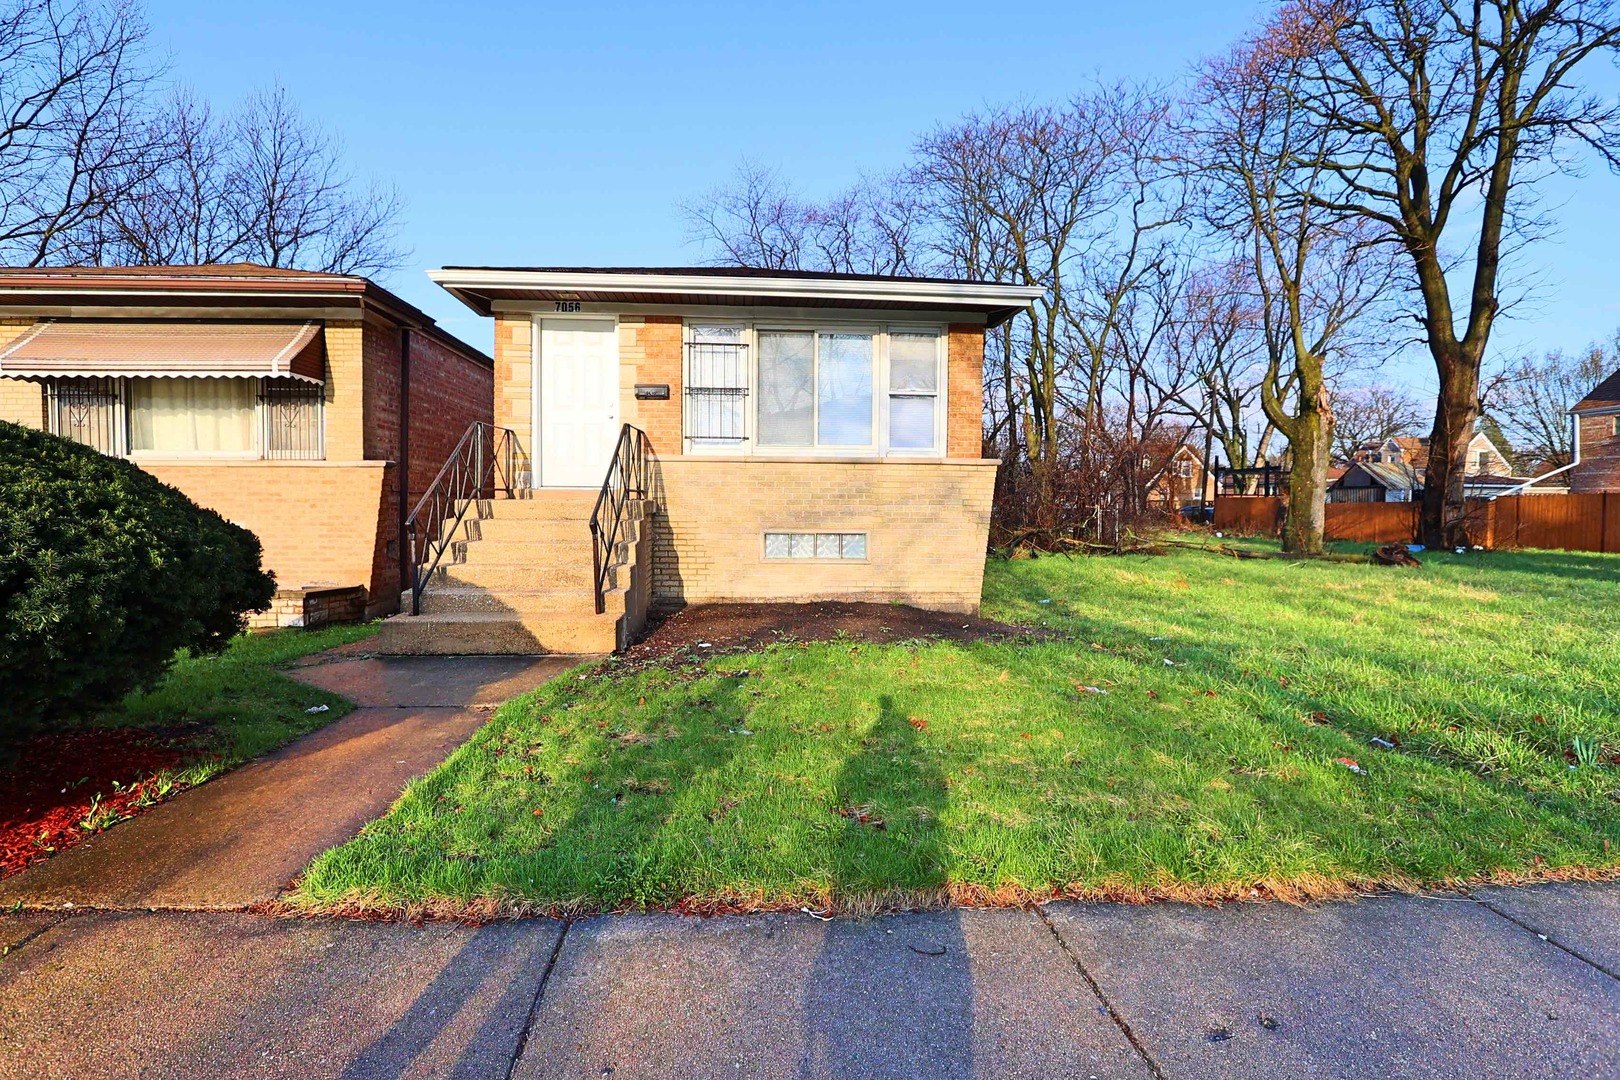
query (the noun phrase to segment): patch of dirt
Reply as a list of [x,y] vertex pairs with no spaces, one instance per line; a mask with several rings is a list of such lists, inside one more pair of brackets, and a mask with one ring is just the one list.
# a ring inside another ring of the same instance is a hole
[[157,794],[146,790],[154,774],[196,758],[191,736],[162,736],[133,728],[52,733],[23,742],[0,770],[0,879],[84,840],[101,828],[149,809],[157,800]]
[[845,638],[872,643],[930,639],[964,642],[1047,635],[1051,632],[969,616],[890,604],[846,602],[706,604],[684,608],[651,627],[644,637],[622,655],[622,662],[632,668],[649,666],[666,660],[747,651],[778,642],[816,642]]

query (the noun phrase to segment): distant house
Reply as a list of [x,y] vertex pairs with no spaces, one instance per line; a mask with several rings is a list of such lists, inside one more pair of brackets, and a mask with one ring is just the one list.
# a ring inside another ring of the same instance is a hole
[[[1353,454],[1353,460],[1387,464],[1405,464],[1425,471],[1429,463],[1430,441],[1429,437],[1409,436],[1395,436],[1381,442],[1364,444]],[[1500,448],[1483,432],[1475,434],[1468,447],[1467,460],[1469,473],[1507,476],[1514,472],[1512,464]]]
[[1147,488],[1147,499],[1149,503],[1161,506],[1172,512],[1182,506],[1205,499],[1214,500],[1216,489],[1214,473],[1208,468],[1201,454],[1191,446],[1181,443],[1154,467],[1153,457],[1149,457],[1145,462],[1153,472]]
[[1620,491],[1620,371],[1616,371],[1600,383],[1570,410],[1576,419],[1578,439],[1578,461],[1570,471],[1570,490],[1576,493]]
[[1327,494],[1327,501],[1334,503],[1361,502],[1412,502],[1421,494],[1423,478],[1419,470],[1403,462],[1387,462],[1380,460],[1359,460],[1351,463],[1336,480],[1331,482]]
[[[1382,442],[1365,444],[1357,448],[1350,463],[1339,478],[1329,483],[1328,502],[1406,502],[1418,500],[1422,495],[1429,458],[1430,442],[1428,437],[1396,436]],[[1507,457],[1487,435],[1477,432],[1469,444],[1464,489],[1465,496],[1471,498],[1490,498],[1522,487],[1529,478],[1514,475]]]

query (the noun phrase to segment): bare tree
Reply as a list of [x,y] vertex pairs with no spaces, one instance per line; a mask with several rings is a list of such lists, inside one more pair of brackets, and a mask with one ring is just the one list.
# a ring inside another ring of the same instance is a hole
[[1265,372],[1261,319],[1254,302],[1248,265],[1240,260],[1227,260],[1200,268],[1189,275],[1177,298],[1177,308],[1166,347],[1171,364],[1194,374],[1193,382],[1176,396],[1184,414],[1218,442],[1228,465],[1246,467],[1257,463],[1256,456],[1268,442],[1272,428],[1257,403],[1261,380]]
[[401,204],[392,189],[360,185],[343,166],[340,146],[332,137],[301,118],[280,88],[254,96],[232,117],[220,120],[206,104],[182,89],[146,116],[143,155],[124,164],[116,174],[116,197],[109,197],[94,216],[62,234],[57,257],[64,262],[101,265],[201,264],[238,261],[338,273],[378,273],[399,267],[405,257],[397,242]]
[[1386,384],[1364,386],[1334,385],[1330,387],[1330,400],[1335,418],[1334,451],[1340,461],[1350,461],[1358,449],[1369,444],[1381,443],[1395,436],[1415,434],[1429,417],[1429,403],[1419,400],[1402,387]]
[[1539,361],[1526,357],[1510,363],[1488,381],[1481,402],[1487,416],[1493,417],[1521,456],[1549,467],[1560,467],[1570,464],[1574,451],[1570,409],[1620,365],[1620,343],[1608,348],[1596,343],[1575,356],[1553,351]]
[[[1579,91],[1578,73],[1589,58],[1620,46],[1620,30],[1611,0],[1292,0],[1271,20],[1262,41],[1303,75],[1293,84],[1291,111],[1321,132],[1312,149],[1314,165],[1337,182],[1312,192],[1319,206],[1360,217],[1394,240],[1408,256],[1420,309],[1416,314],[1440,381],[1419,530],[1425,544],[1451,546],[1464,541],[1466,451],[1478,419],[1481,363],[1501,301],[1505,235],[1533,233],[1531,183],[1552,169],[1572,165],[1566,148],[1594,147],[1613,166],[1620,129],[1620,100]],[[1453,281],[1463,284],[1461,301],[1453,297]]]
[[1259,383],[1259,400],[1266,417],[1287,440],[1290,461],[1288,507],[1283,539],[1286,550],[1313,553],[1323,550],[1326,485],[1335,422],[1328,389],[1330,366],[1361,348],[1372,316],[1393,281],[1393,268],[1356,217],[1324,205],[1319,193],[1335,183],[1335,175],[1321,163],[1327,145],[1324,129],[1304,124],[1293,102],[1302,76],[1300,59],[1262,34],[1206,66],[1193,100],[1189,168],[1201,179],[1206,219],[1217,233],[1230,238],[1248,264],[1265,350],[1265,372]]
[[233,166],[232,147],[226,129],[216,121],[209,106],[182,89],[148,120],[149,159],[130,164],[132,174],[120,197],[109,203],[99,217],[74,234],[71,262],[101,265],[202,264],[227,261],[240,256],[247,239],[241,178]]
[[294,267],[335,273],[380,272],[401,266],[406,254],[397,246],[402,203],[395,189],[375,182],[361,186],[343,164],[341,146],[333,136],[305,120],[280,86],[254,96],[230,125],[243,204],[239,211],[245,239],[242,249],[248,259],[275,267]]
[[739,165],[731,182],[712,189],[696,200],[681,204],[680,209],[688,224],[689,240],[713,252],[709,258],[716,264],[780,270],[806,269],[810,208],[794,194],[775,172],[746,161]]
[[147,53],[147,27],[135,7],[121,0],[13,0],[0,11],[0,257],[13,264],[32,265],[73,260],[75,240],[143,178],[152,150],[150,129],[144,121],[144,101],[158,73]]
[[[1010,328],[997,353],[1007,367],[999,387],[1009,395],[1008,411],[1017,410],[1023,451],[1037,471],[1053,466],[1059,458],[1060,399],[1067,388],[1079,399],[1080,423],[1094,427],[1100,422],[1104,371],[1118,312],[1132,281],[1151,263],[1142,242],[1155,228],[1147,149],[1165,112],[1157,94],[1141,88],[1120,85],[1099,87],[1059,107],[1024,107],[993,110],[935,130],[918,143],[912,177],[930,212],[939,258],[960,277],[1010,279],[1047,288],[1029,318]],[[1070,388],[1063,385],[1081,356],[1087,367]]]

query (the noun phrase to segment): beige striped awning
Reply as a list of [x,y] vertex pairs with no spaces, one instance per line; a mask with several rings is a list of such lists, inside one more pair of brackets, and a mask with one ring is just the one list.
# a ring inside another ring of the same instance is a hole
[[320,383],[324,378],[324,345],[320,322],[283,323],[42,320],[0,351],[0,377],[148,376],[281,377]]

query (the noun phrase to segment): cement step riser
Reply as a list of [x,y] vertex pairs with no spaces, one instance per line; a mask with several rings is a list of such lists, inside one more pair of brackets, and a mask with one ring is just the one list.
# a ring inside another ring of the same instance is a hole
[[574,654],[611,652],[617,647],[618,621],[608,616],[585,618],[544,618],[467,622],[441,621],[429,616],[396,616],[383,623],[372,647],[381,654],[402,655],[510,654],[563,653]]
[[[430,580],[426,592],[436,588],[475,588],[490,592],[550,590],[560,591],[589,590],[593,587],[592,570],[589,564],[582,566],[575,564],[550,569],[528,565],[493,565],[485,563],[453,564],[442,564]],[[609,570],[607,587],[617,587],[619,567]]]
[[[581,567],[589,574],[594,565],[589,543],[582,549],[564,549],[543,544],[483,540],[455,543],[445,554],[440,566],[500,566],[553,573]],[[623,565],[630,559],[631,544],[627,542],[615,545],[613,556],[607,563],[611,566]]]
[[[425,590],[421,602],[421,614],[510,614],[521,616],[568,615],[595,616],[594,592],[588,589],[568,593],[503,591],[498,593],[479,589],[451,588]],[[605,614],[616,617],[625,613],[625,599],[621,592],[605,592],[604,597]]]

